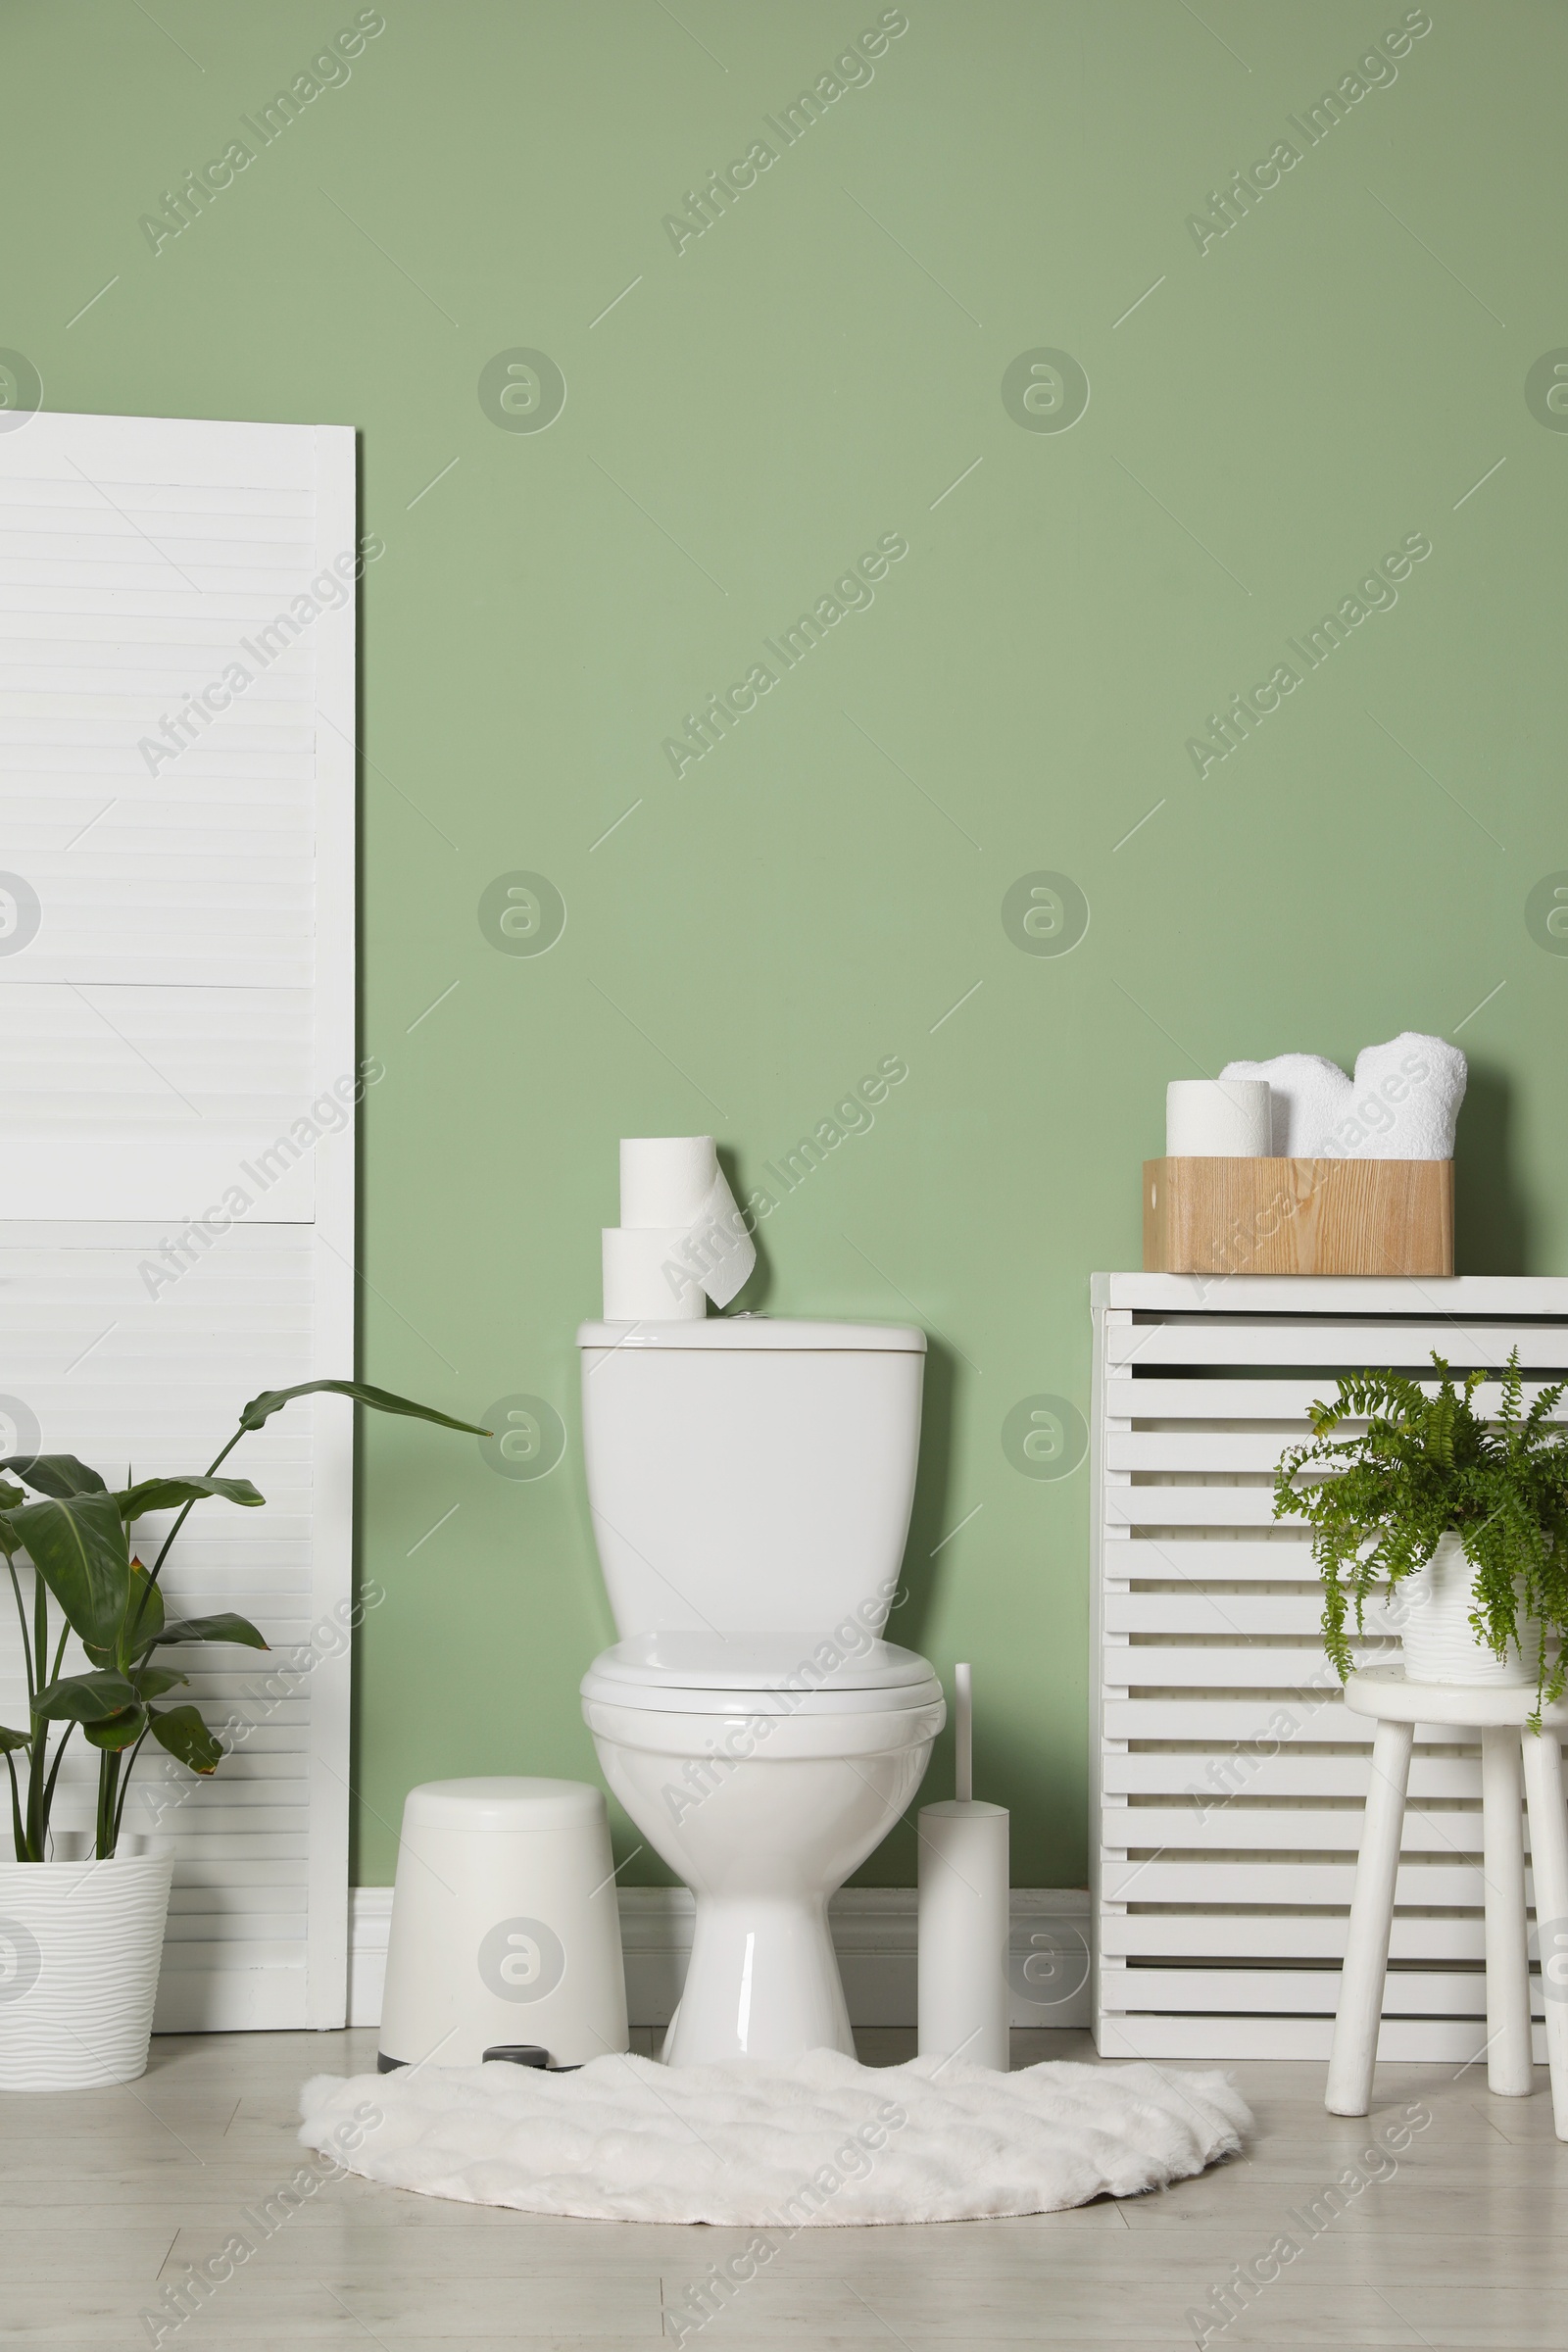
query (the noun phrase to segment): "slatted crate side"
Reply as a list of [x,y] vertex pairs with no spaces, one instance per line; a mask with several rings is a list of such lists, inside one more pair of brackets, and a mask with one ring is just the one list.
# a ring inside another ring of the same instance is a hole
[[[1169,2013],[1286,2012],[1333,2019],[1339,1988],[1339,1967],[1327,1965],[1317,1969],[1260,1968],[1252,1970],[1197,1968],[1138,1967],[1122,1970],[1115,1997],[1107,2004],[1129,2018]],[[1390,1970],[1384,2005],[1385,2016],[1414,2018],[1484,2018],[1486,2010],[1485,1977],[1479,1970]],[[1545,2013],[1539,1976],[1532,1979],[1532,2007],[1538,2019]]]
[[1101,1501],[1108,1525],[1145,1529],[1191,1528],[1209,1532],[1227,1527],[1262,1530],[1278,1525],[1288,1531],[1305,1524],[1293,1516],[1276,1521],[1271,1485],[1130,1485],[1106,1492]]
[[1259,1593],[1216,1592],[1202,1585],[1177,1591],[1138,1589],[1105,1595],[1105,1628],[1130,1635],[1185,1635],[1292,1638],[1309,1637],[1317,1631],[1322,1606],[1315,1592],[1304,1589]]
[[[1354,1855],[1343,1861],[1280,1860],[1268,1854],[1247,1851],[1241,1860],[1167,1854],[1154,1859],[1133,1859],[1110,1852],[1102,1858],[1102,1881],[1107,1901],[1192,1908],[1195,1904],[1270,1906],[1294,1909],[1348,1908],[1354,1880]],[[1407,1850],[1402,1857],[1396,1885],[1396,1905],[1423,1908],[1481,1908],[1484,1887],[1480,1861],[1416,1855]]]
[[[1139,1642],[1192,1636],[1310,1642],[1319,1666],[1324,1662],[1318,1643],[1324,1602],[1319,1585],[1291,1585],[1259,1592],[1213,1589],[1221,1581],[1216,1577],[1184,1585],[1169,1583],[1152,1591],[1146,1581],[1105,1597],[1106,1629],[1127,1634],[1136,1652]],[[1397,1622],[1383,1598],[1370,1599],[1363,1613],[1364,1640],[1374,1645],[1397,1638]]]
[[[1318,1963],[1335,1970],[1344,1957],[1347,1929],[1346,1914],[1329,1910],[1301,1913],[1264,1907],[1246,1909],[1213,1907],[1189,1911],[1130,1909],[1102,1923],[1103,1957],[1108,1968],[1137,1961],[1145,1966],[1202,1962],[1220,1972],[1258,1963],[1286,1967]],[[1435,1965],[1464,1969],[1484,1959],[1484,1925],[1481,1915],[1431,1914],[1412,1908],[1396,1915],[1391,1936],[1391,1967],[1416,1970]]]
[[1090,1278],[1092,1306],[1174,1315],[1200,1311],[1298,1317],[1301,1314],[1496,1319],[1568,1318],[1568,1277],[1466,1276],[1432,1278],[1392,1275],[1319,1277],[1236,1275],[1219,1280],[1206,1276],[1152,1274],[1142,1272],[1097,1273]]
[[[1120,1417],[1124,1434],[1116,1444],[1117,1467],[1153,1476],[1224,1473],[1218,1483],[1229,1483],[1239,1473],[1260,1480],[1271,1478],[1281,1450],[1296,1440],[1309,1435],[1309,1412],[1286,1416],[1275,1403],[1273,1411],[1226,1417],[1219,1414],[1160,1415],[1128,1409]],[[1156,1451],[1162,1439],[1173,1458],[1170,1471],[1162,1471],[1157,1462],[1137,1458]],[[1127,1391],[1133,1400],[1140,1400],[1144,1382],[1131,1378]],[[1189,1385],[1199,1390],[1208,1384],[1195,1379]]]
[[[1105,1690],[1140,1690],[1161,1693],[1186,1689],[1228,1691],[1256,1690],[1288,1696],[1304,1693],[1327,1695],[1339,1704],[1340,1683],[1318,1642],[1282,1642],[1263,1636],[1250,1641],[1215,1637],[1187,1645],[1147,1637],[1135,1642],[1131,1638],[1105,1656]],[[1268,1722],[1266,1712],[1257,1720],[1260,1733]],[[1352,1652],[1372,1646],[1352,1642]]]
[[[1238,1758],[1235,1747],[1216,1742],[1149,1749],[1126,1748],[1102,1760],[1104,1789],[1126,1795],[1134,1808],[1140,1797],[1161,1796],[1169,1803],[1201,1801],[1320,1799],[1361,1805],[1371,1783],[1370,1747],[1346,1752],[1298,1754],[1273,1741],[1267,1751]],[[1413,1809],[1426,1802],[1481,1802],[1479,1752],[1440,1754],[1420,1750],[1413,1755],[1409,1777],[1409,1802]],[[1210,1777],[1209,1766],[1224,1764],[1232,1768],[1224,1777]]]
[[[1107,2013],[1097,2026],[1097,2046],[1102,2057],[1134,2060],[1228,2063],[1251,2060],[1294,2060],[1324,2065],[1331,2055],[1333,2019],[1292,2015],[1245,2016],[1139,2015],[1125,2019]],[[1385,2018],[1378,2036],[1377,2053],[1380,2062],[1451,2066],[1457,2073],[1477,2065],[1485,2056],[1485,2019]],[[1544,2027],[1536,2025],[1533,2035],[1534,2063],[1545,2064]]]
[[[1175,1416],[1137,1416],[1134,1426],[1107,1437],[1106,1455],[1109,1466],[1134,1473],[1134,1485],[1156,1482],[1162,1477],[1190,1478],[1215,1472],[1272,1481],[1286,1449],[1311,1436],[1303,1415],[1298,1418],[1257,1415],[1245,1426],[1237,1416],[1234,1428],[1222,1420],[1178,1422]],[[1560,1427],[1568,1418],[1567,1398],[1548,1414],[1548,1427]],[[1365,1429],[1365,1420],[1348,1419],[1335,1433],[1336,1437],[1357,1434]],[[1151,1426],[1156,1420],[1170,1420],[1171,1427]],[[1491,1405],[1494,1415],[1500,1409],[1500,1398]]]
[[[1155,1852],[1169,1857],[1319,1856],[1343,1852],[1354,1857],[1361,1844],[1363,1816],[1359,1802],[1284,1805],[1215,1797],[1206,1812],[1194,1803],[1131,1801],[1124,1811],[1128,1837],[1123,1850],[1131,1861]],[[1407,1808],[1403,1850],[1408,1856],[1479,1857],[1482,1847],[1480,1812],[1435,1805]]]
[[1554,1323],[1504,1323],[1462,1320],[1398,1322],[1216,1315],[1163,1320],[1137,1317],[1105,1330],[1106,1364],[1144,1371],[1177,1365],[1207,1366],[1274,1365],[1288,1377],[1304,1378],[1314,1367],[1390,1367],[1431,1376],[1434,1352],[1459,1371],[1478,1366],[1501,1374],[1516,1347],[1522,1371],[1548,1375],[1568,1369],[1568,1328]]
[[1317,1570],[1306,1543],[1286,1531],[1250,1540],[1245,1532],[1199,1530],[1161,1539],[1118,1521],[1118,1545],[1114,1566],[1117,1579],[1133,1584],[1220,1585],[1253,1581],[1317,1586]]
[[[1108,1527],[1100,1500],[1109,1490],[1127,1485],[1131,1475],[1106,1460],[1106,1441],[1131,1426],[1117,1415],[1123,1394],[1134,1386],[1129,1375],[1109,1365],[1107,1340],[1131,1326],[1131,1314],[1095,1300],[1090,1437],[1091,1514],[1090,1611],[1091,1656],[1102,1662],[1110,1649],[1124,1647],[1129,1637],[1104,1625],[1104,1599],[1120,1587],[1115,1557],[1129,1546],[1129,1530]],[[1122,1907],[1106,1901],[1102,1882],[1102,1859],[1107,1843],[1102,1832],[1104,1814],[1125,1804],[1125,1799],[1103,1786],[1101,1765],[1123,1745],[1103,1728],[1103,1685],[1097,1679],[1091,1715],[1088,1757],[1089,1806],[1090,1959],[1094,2029],[1098,2040],[1102,1968],[1102,1926],[1122,1916]]]
[[[1393,1364],[1428,1379],[1433,1346],[1456,1367],[1500,1367],[1518,1341],[1530,1397],[1568,1363],[1568,1328],[1487,1317],[1437,1325],[1429,1318],[1160,1316],[1121,1307],[1099,1314],[1096,1358],[1096,1586],[1101,1722],[1097,1744],[1099,2023],[1102,2049],[1160,2056],[1326,2055],[1369,1766],[1370,1728],[1347,1716],[1320,1645],[1321,1592],[1301,1523],[1273,1519],[1273,1476],[1282,1451],[1310,1435],[1306,1414],[1343,1367]],[[1419,1726],[1394,1934],[1385,2055],[1471,2060],[1484,2004],[1478,1760],[1446,1730]],[[1376,1605],[1367,1610],[1368,1658],[1386,1651],[1394,1631]],[[1478,1407],[1495,1413],[1501,1389],[1488,1380]]]
[[[1129,1417],[1135,1426],[1211,1424],[1220,1428],[1265,1423],[1303,1430],[1312,1403],[1333,1397],[1336,1382],[1323,1371],[1312,1378],[1235,1379],[1147,1375],[1134,1359],[1118,1367],[1133,1381]],[[1477,1390],[1474,1401],[1479,1413],[1494,1416],[1501,1409],[1502,1394],[1499,1382],[1488,1380]],[[1527,1406],[1553,1381],[1525,1377],[1522,1394]],[[1412,1370],[1423,1391],[1436,1394],[1438,1383],[1428,1362],[1424,1380],[1419,1365]],[[1568,1399],[1551,1413],[1553,1422],[1568,1419]],[[1348,1428],[1363,1426],[1351,1420]]]

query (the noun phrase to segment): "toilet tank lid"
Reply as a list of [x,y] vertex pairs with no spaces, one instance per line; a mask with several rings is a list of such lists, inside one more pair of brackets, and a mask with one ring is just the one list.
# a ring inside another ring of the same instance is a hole
[[404,1825],[489,1833],[535,1829],[553,1830],[606,1820],[603,1791],[590,1785],[553,1778],[522,1776],[499,1776],[449,1780],[416,1786],[407,1793]]
[[576,1332],[576,1344],[583,1348],[645,1348],[674,1349],[926,1352],[926,1335],[915,1327],[744,1315],[692,1321],[583,1322]]
[[[587,1673],[601,1694],[606,1684],[635,1685],[645,1689],[741,1690],[863,1691],[924,1687],[935,1679],[928,1659],[897,1644],[873,1640],[858,1655],[847,1653],[832,1634],[785,1631],[724,1634],[664,1631],[632,1636],[600,1654]],[[837,1666],[823,1648],[825,1642],[839,1658]]]

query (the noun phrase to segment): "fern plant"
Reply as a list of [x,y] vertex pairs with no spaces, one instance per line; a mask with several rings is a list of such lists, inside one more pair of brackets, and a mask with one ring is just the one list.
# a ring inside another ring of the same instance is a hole
[[[1492,1423],[1479,1417],[1472,1401],[1487,1373],[1472,1369],[1457,1386],[1446,1360],[1431,1355],[1440,1380],[1436,1395],[1392,1370],[1343,1376],[1336,1400],[1309,1408],[1314,1441],[1287,1450],[1276,1474],[1274,1517],[1305,1518],[1324,1590],[1324,1647],[1343,1680],[1352,1669],[1348,1615],[1361,1633],[1365,1601],[1377,1587],[1396,1587],[1430,1561],[1443,1535],[1455,1533],[1474,1571],[1471,1626],[1500,1660],[1529,1637],[1536,1651],[1537,1708],[1561,1696],[1568,1677],[1568,1651],[1551,1648],[1568,1631],[1568,1435],[1547,1426],[1568,1381],[1545,1387],[1526,1410],[1517,1348],[1501,1380],[1501,1410]],[[1365,1432],[1337,1438],[1334,1434],[1348,1420],[1366,1421]]]

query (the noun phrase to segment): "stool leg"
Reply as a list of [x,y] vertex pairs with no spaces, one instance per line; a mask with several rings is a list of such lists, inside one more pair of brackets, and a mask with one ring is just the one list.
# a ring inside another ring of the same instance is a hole
[[1364,2116],[1370,2103],[1398,1863],[1413,1726],[1385,1720],[1377,1722],[1362,1843],[1356,1871],[1325,2101],[1329,2113]]
[[1524,1774],[1528,1797],[1538,1934],[1542,1964],[1547,2053],[1551,2081],[1556,2137],[1568,2141],[1568,1984],[1560,1983],[1562,1950],[1568,1946],[1568,1817],[1565,1812],[1561,1750],[1556,1736],[1547,1730],[1538,1735],[1526,1729],[1523,1736]]
[[1482,1777],[1484,1809],[1485,1946],[1489,2089],[1499,2096],[1526,2096],[1533,2089],[1533,2076],[1519,1735],[1513,1728],[1489,1728],[1482,1731]]

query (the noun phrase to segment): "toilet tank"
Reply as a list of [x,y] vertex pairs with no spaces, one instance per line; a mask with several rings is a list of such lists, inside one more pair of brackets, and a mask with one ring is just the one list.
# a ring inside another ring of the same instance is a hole
[[925,1339],[919,1329],[740,1316],[685,1323],[586,1323],[580,1328],[585,1463],[595,1536],[619,1637],[659,1631],[824,1632],[851,1618],[880,1634],[895,1592],[907,1532],[917,1462]]

